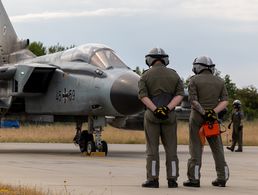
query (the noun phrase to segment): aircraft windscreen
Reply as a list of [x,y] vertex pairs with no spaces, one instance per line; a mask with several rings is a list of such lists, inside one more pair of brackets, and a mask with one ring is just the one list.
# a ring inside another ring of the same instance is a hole
[[104,68],[114,67],[117,68],[127,68],[126,64],[111,50],[105,49],[104,50],[100,50],[98,51],[91,57],[90,64],[92,64],[99,67]]

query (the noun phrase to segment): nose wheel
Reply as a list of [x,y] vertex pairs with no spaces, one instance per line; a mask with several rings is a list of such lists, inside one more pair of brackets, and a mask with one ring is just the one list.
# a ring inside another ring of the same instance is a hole
[[[79,138],[78,144],[80,149],[80,150],[82,153],[88,151],[88,143],[90,143],[90,142],[94,144],[95,147],[95,144],[94,139],[92,134],[89,134],[87,130],[84,130],[80,133]],[[94,150],[94,148],[92,148],[92,153]]]
[[94,141],[88,141],[86,151],[87,155],[91,155],[92,152],[104,152],[105,154],[105,156],[107,156],[108,150],[108,146],[106,142],[107,141],[102,140],[104,141],[101,141],[101,146],[97,146]]
[[91,155],[92,152],[96,152],[96,146],[94,141],[88,141],[86,148],[87,155]]
[[[76,134],[74,138],[74,143],[79,145],[80,150],[83,154],[85,152],[88,154],[86,155],[91,155],[92,152],[104,152],[105,154],[105,156],[107,156],[108,150],[108,145],[106,141],[104,140],[102,140],[101,135],[103,130],[103,126],[105,125],[105,118],[103,117],[89,117],[88,122],[88,131],[86,130],[81,131],[82,124],[78,124],[77,122],[76,129]],[[98,126],[95,125],[98,124]],[[94,138],[95,136],[95,140]]]

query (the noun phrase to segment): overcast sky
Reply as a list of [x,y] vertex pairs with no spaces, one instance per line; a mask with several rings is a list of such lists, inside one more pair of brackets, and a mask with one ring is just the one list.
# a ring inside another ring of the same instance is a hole
[[28,38],[32,41],[41,41],[47,46],[59,43],[65,46],[69,46],[73,44],[78,45],[86,43],[102,43],[112,47],[121,58],[133,69],[137,66],[148,69],[144,62],[144,57],[151,48],[156,47],[161,47],[170,55],[170,63],[169,67],[175,69],[181,77],[186,78],[192,75],[192,62],[195,57],[202,55],[206,55],[210,56],[216,65],[217,69],[221,71],[222,76],[229,74],[232,80],[239,87],[245,87],[253,84],[258,89],[258,0],[71,0],[2,0],[16,31],[19,38]]

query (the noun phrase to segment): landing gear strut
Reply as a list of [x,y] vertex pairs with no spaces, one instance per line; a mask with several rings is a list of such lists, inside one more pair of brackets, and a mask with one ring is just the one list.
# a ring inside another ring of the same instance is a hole
[[[93,152],[104,152],[106,156],[108,152],[108,146],[106,141],[102,140],[102,136],[103,126],[105,126],[106,122],[105,117],[95,116],[88,118],[88,131],[86,130],[81,131],[82,127],[82,122],[77,122],[76,125],[76,134],[73,140],[74,142],[75,143],[79,145],[80,149],[81,152],[85,152],[89,155]],[[95,135],[95,140],[94,138]]]

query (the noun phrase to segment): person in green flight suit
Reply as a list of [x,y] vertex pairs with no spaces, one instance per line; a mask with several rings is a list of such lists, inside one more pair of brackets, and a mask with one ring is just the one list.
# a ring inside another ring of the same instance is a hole
[[242,152],[243,150],[243,146],[242,148],[243,142],[243,127],[242,120],[244,115],[241,109],[241,104],[240,100],[234,100],[233,103],[234,110],[231,117],[231,121],[229,125],[228,124],[228,129],[232,128],[231,127],[232,122],[233,124],[232,140],[232,144],[229,148],[228,146],[227,149],[233,152],[236,144],[238,143],[238,149],[234,151],[237,152]]
[[[209,57],[205,56],[201,56],[194,59],[193,66],[193,71],[195,75],[191,77],[189,83],[188,87],[189,95],[189,100],[191,104],[191,112],[189,120],[189,146],[190,158],[187,165],[188,169],[187,174],[188,180],[183,183],[184,186],[189,187],[200,187],[200,181],[201,177],[200,170],[202,165],[202,161],[203,145],[201,139],[199,135],[199,131],[202,126],[206,121],[212,123],[216,120],[218,120],[217,115],[220,112],[225,109],[228,104],[228,94],[223,80],[220,78],[214,75],[215,65]],[[217,177],[212,183],[213,186],[225,187],[227,181],[229,177],[229,170],[226,162],[224,157],[224,153],[222,141],[220,135],[216,135],[218,136],[206,137],[206,138],[210,146],[215,162],[216,167]]]
[[159,156],[159,139],[160,137],[166,153],[166,167],[168,186],[170,188],[174,188],[178,187],[177,179],[179,174],[177,151],[177,123],[174,108],[182,101],[184,93],[183,83],[178,74],[172,69],[166,67],[169,63],[169,57],[162,48],[153,48],[145,57],[146,63],[150,68],[144,72],[138,84],[139,88],[139,98],[146,107],[144,118],[144,126],[146,141],[146,151],[147,155],[146,162],[147,181],[141,185],[142,187],[157,188],[159,187],[159,171],[160,167]]

